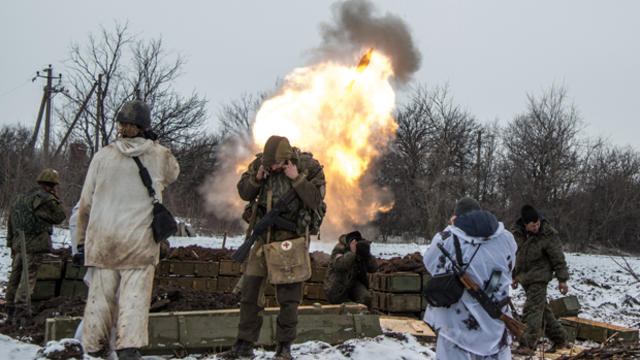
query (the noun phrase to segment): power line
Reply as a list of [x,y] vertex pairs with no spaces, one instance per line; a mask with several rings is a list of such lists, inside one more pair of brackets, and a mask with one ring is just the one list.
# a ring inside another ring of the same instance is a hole
[[4,97],[4,96],[9,94],[17,90],[25,85],[30,82],[31,82],[31,78],[27,79],[22,83],[18,85],[13,88],[2,93],[0,93],[0,97]]

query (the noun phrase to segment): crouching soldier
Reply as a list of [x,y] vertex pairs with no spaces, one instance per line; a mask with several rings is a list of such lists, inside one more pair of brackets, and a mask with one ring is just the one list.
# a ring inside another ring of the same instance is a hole
[[11,206],[7,226],[7,247],[11,249],[12,265],[5,297],[8,304],[8,315],[12,323],[24,313],[26,302],[26,289],[24,289],[22,275],[23,260],[21,250],[20,232],[24,232],[24,237],[27,261],[29,294],[33,293],[36,281],[37,270],[46,254],[51,252],[51,241],[50,236],[53,230],[52,225],[62,223],[66,217],[64,207],[58,197],[59,177],[57,171],[50,169],[44,169],[37,178],[38,186],[18,196]]
[[363,304],[370,308],[372,298],[368,288],[368,280],[367,273],[371,273],[377,271],[378,265],[376,258],[370,254],[370,242],[362,238],[360,232],[355,231],[350,233],[341,235],[337,244],[334,248],[332,252],[328,270],[324,282],[324,291],[330,303],[335,304],[350,301]]

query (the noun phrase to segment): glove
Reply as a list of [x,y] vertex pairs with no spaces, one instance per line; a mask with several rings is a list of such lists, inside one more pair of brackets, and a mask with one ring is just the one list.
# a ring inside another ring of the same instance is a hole
[[363,241],[358,241],[356,244],[356,254],[361,257],[368,257],[370,254],[370,242],[365,240]]
[[83,244],[77,246],[77,253],[73,255],[72,260],[72,265],[77,267],[81,267],[84,266],[85,257],[85,253],[84,246]]

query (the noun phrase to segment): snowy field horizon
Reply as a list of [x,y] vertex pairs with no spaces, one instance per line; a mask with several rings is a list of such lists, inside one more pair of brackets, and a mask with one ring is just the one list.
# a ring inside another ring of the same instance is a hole
[[[640,282],[617,264],[624,264],[624,259],[616,256],[573,253],[565,253],[571,277],[569,281],[569,295],[577,296],[581,306],[579,317],[637,329],[640,325]],[[422,344],[409,334],[403,340],[382,335],[375,338],[356,339],[334,346],[318,341],[311,341],[293,346],[293,355],[299,360],[316,359],[331,360],[354,359],[370,360],[375,358],[394,359],[435,359],[435,343]],[[0,334],[0,345],[4,350],[0,355],[0,359],[23,360],[35,358],[37,353],[42,347],[24,342]],[[378,258],[388,259],[418,252],[422,254],[428,246],[409,243],[371,243],[371,253]],[[223,236],[197,236],[195,237],[173,237],[168,240],[172,248],[194,245],[210,248],[221,248],[223,241]],[[11,264],[10,251],[3,240],[0,244],[0,295],[4,296]],[[70,235],[67,229],[55,228],[53,238],[54,248],[70,248]],[[311,242],[311,251],[330,253],[335,243],[325,240]],[[511,293],[515,307],[520,313],[525,300],[524,290],[520,287]],[[226,238],[225,247],[235,249],[242,243],[244,236],[240,235]],[[624,258],[636,273],[640,273],[640,257],[630,256]],[[550,283],[548,290],[548,297],[553,300],[562,296],[557,289],[557,280]],[[273,355],[272,351],[257,350],[255,359],[268,359]],[[205,356],[193,355],[184,359],[216,359],[215,355]],[[6,230],[0,228],[0,237],[5,238]],[[53,342],[52,347],[60,346]]]

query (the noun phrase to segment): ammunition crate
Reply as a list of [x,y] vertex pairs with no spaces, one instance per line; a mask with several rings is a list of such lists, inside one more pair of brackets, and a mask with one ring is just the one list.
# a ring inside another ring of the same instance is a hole
[[62,273],[62,260],[46,260],[41,264],[39,266],[37,272],[37,280],[60,280]]
[[313,267],[312,269],[312,273],[311,277],[308,281],[308,282],[312,282],[321,283],[323,282],[326,275],[326,273],[328,269],[327,267]]
[[396,293],[419,293],[422,288],[422,279],[420,274],[407,272],[398,272],[396,273],[375,273],[370,275],[370,288],[377,291]]
[[580,339],[585,339],[597,342],[603,342],[613,335],[617,333],[616,338],[624,343],[628,345],[633,344],[637,344],[638,340],[638,329],[628,328],[601,322],[574,317],[562,317],[560,320],[564,327],[576,327],[576,337]]
[[241,273],[241,264],[239,264],[232,260],[221,260],[220,263],[219,271],[219,275],[232,276],[239,276]]
[[64,277],[65,279],[74,280],[82,280],[87,272],[87,268],[83,266],[81,267],[74,266],[71,261],[67,261],[65,264],[64,269]]
[[217,291],[227,293],[231,293],[239,280],[239,277],[233,276],[219,276],[217,279]]
[[85,283],[81,280],[74,280],[66,279],[62,281],[60,289],[60,296],[72,297],[77,296],[86,297],[88,293],[88,289]]
[[33,293],[31,296],[31,300],[34,301],[43,300],[47,300],[56,296],[56,292],[57,286],[58,281],[54,280],[37,280],[35,286]]
[[326,296],[324,292],[323,284],[321,283],[304,283],[303,286],[303,292],[304,298],[309,299],[311,299],[326,300]]
[[577,316],[580,310],[580,305],[577,297],[572,295],[550,301],[549,305],[553,313],[556,318],[561,317],[566,317]]
[[372,291],[372,308],[373,308],[386,313],[418,313],[423,310],[421,295],[419,294],[400,294]]

